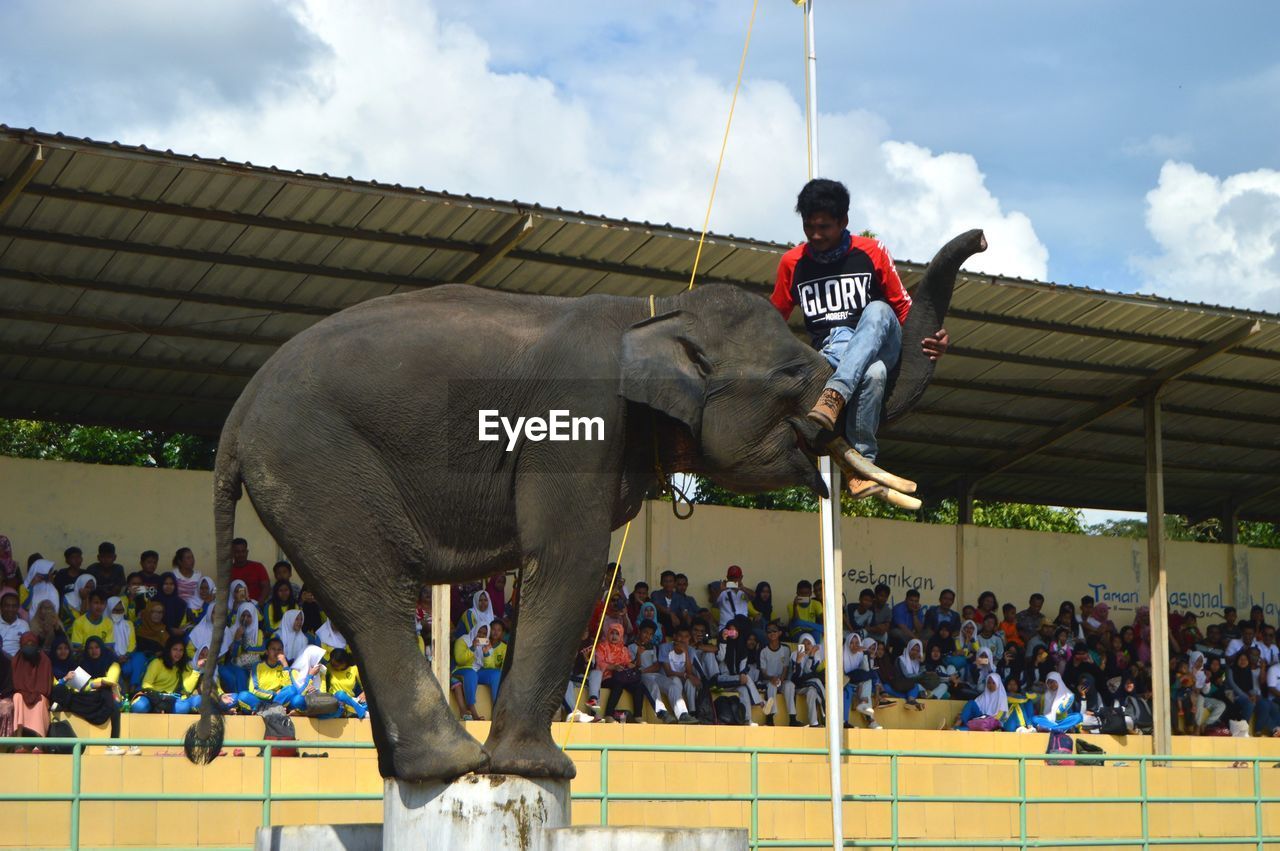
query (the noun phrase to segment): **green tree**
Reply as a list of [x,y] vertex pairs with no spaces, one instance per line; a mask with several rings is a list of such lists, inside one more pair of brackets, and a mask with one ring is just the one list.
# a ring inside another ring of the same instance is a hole
[[140,431],[41,421],[0,419],[0,454],[25,458],[117,465],[190,469],[212,469],[217,440],[188,434],[177,434],[159,431]]

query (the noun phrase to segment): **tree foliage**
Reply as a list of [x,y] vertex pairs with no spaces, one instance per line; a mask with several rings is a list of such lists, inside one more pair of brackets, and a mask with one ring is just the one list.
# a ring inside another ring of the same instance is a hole
[[140,431],[30,420],[0,420],[0,454],[24,458],[118,465],[185,469],[212,469],[217,440],[188,434],[175,434],[157,431]]
[[[1209,518],[1194,523],[1182,515],[1166,515],[1164,521],[1166,538],[1172,540],[1211,543],[1221,543],[1224,538],[1222,524],[1220,518]],[[1238,524],[1237,541],[1242,545],[1261,548],[1280,548],[1280,525],[1253,521],[1243,521]],[[1112,520],[1086,527],[1089,534],[1141,539],[1147,538],[1148,525],[1144,519],[1135,518]]]

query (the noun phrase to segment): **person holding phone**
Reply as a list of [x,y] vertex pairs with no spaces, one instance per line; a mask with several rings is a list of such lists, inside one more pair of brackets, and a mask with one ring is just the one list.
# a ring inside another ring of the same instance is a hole
[[497,657],[489,641],[490,624],[476,623],[468,634],[457,639],[454,646],[455,667],[451,677],[451,687],[463,712],[463,720],[486,720],[476,709],[475,702],[478,684],[488,685],[494,704],[497,696],[501,673]]
[[749,646],[750,625],[745,615],[739,615],[720,631],[721,640],[717,651],[718,671],[713,684],[719,687],[736,691],[743,706],[745,716],[751,726],[755,726],[752,716],[753,707],[763,707],[765,702],[760,693],[755,680],[759,670],[759,652],[752,653]]
[[822,640],[823,628],[823,610],[821,601],[815,598],[813,584],[807,580],[802,580],[797,583],[795,599],[787,606],[789,632],[793,641],[798,642],[801,635],[809,632],[819,644]]
[[754,598],[754,592],[743,585],[743,569],[737,565],[729,565],[726,574],[726,579],[720,582],[721,590],[716,600],[716,606],[719,612],[719,628],[722,632],[735,618],[748,616],[748,606]]

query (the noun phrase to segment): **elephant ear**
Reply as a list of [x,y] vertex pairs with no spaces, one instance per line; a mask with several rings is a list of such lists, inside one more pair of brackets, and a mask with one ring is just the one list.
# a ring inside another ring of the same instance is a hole
[[695,439],[699,439],[703,409],[707,398],[707,383],[712,370],[711,363],[690,329],[687,314],[682,311],[673,311],[650,318],[631,326],[622,336],[619,394],[625,398],[669,415],[687,425]]

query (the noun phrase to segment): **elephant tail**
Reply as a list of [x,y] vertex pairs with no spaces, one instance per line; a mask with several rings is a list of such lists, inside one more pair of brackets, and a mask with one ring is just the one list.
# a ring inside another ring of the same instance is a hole
[[208,654],[199,684],[201,703],[199,720],[187,730],[184,745],[185,756],[194,763],[203,764],[211,762],[221,750],[224,734],[224,724],[214,697],[217,675],[217,662],[228,622],[228,590],[230,585],[236,504],[242,495],[242,476],[236,448],[235,429],[228,424],[223,431],[215,461],[213,494],[216,558],[216,581],[219,592],[216,596],[212,615],[214,619]]
[[906,414],[922,397],[933,375],[935,364],[922,352],[921,341],[941,328],[950,304],[956,277],[960,267],[970,256],[986,250],[987,243],[982,230],[974,229],[957,236],[940,249],[930,263],[912,297],[912,307],[902,330],[902,350],[899,364],[890,377],[881,419],[888,424]]

